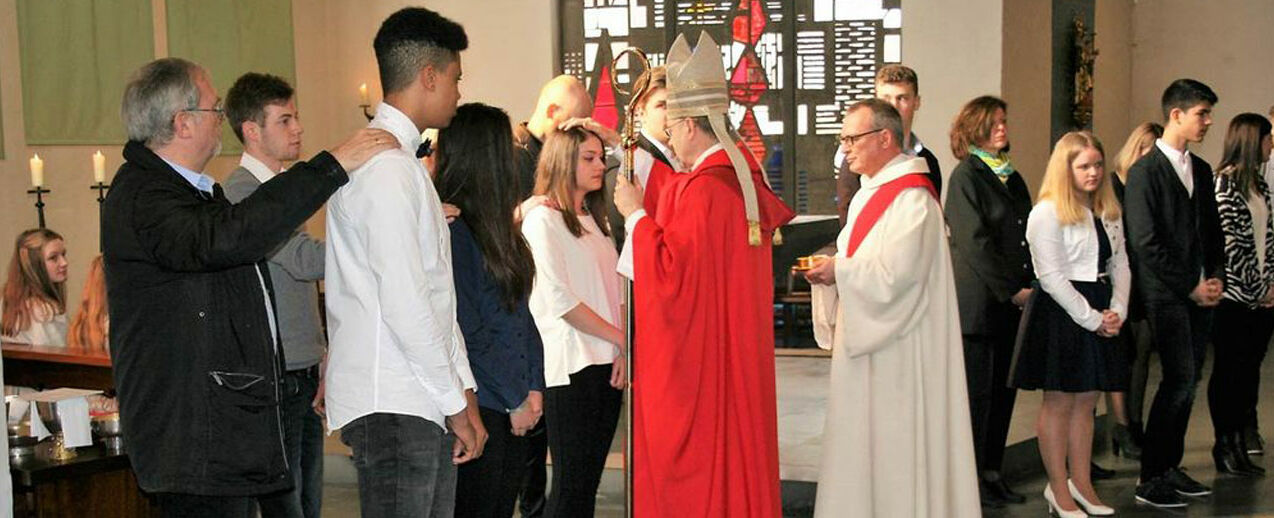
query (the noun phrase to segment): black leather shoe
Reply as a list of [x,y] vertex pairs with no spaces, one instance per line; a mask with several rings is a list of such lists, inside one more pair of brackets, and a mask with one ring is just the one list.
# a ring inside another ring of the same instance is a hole
[[1254,462],[1249,456],[1247,449],[1244,444],[1244,436],[1242,432],[1236,432],[1232,435],[1231,444],[1235,458],[1238,462],[1239,466],[1245,471],[1255,476],[1265,476],[1265,469]]
[[983,508],[990,509],[1000,509],[1005,507],[1006,502],[1002,499],[988,487],[987,483],[980,481],[979,484],[979,490],[981,505]]
[[1199,497],[1210,495],[1213,490],[1188,476],[1180,467],[1172,468],[1162,476],[1165,482],[1179,494],[1184,496]]
[[1013,491],[1005,482],[1002,477],[995,480],[984,482],[992,493],[1005,503],[1018,504],[1026,503],[1026,497]]
[[1114,478],[1117,473],[1113,470],[1107,469],[1100,466],[1094,462],[1090,462],[1090,476],[1091,480],[1105,480]]

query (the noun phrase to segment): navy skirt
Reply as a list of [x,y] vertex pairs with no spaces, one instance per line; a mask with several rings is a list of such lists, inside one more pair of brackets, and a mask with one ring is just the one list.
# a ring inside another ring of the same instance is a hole
[[[1075,393],[1092,391],[1115,392],[1127,390],[1129,367],[1126,348],[1117,337],[1109,338],[1103,337],[1078,325],[1037,283],[1031,299],[1023,313],[1008,380],[1009,387],[1027,390],[1049,390]],[[1112,289],[1107,282],[1091,282],[1071,281],[1072,285],[1088,302],[1090,306],[1100,311],[1108,308]]]

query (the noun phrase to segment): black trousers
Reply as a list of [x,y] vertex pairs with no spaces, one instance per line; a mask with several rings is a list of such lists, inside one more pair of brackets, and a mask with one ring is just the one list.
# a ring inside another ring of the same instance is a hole
[[455,518],[512,518],[526,465],[527,437],[513,436],[509,414],[486,408],[479,407],[481,418],[489,436],[481,457],[459,466],[455,512]]
[[1216,309],[1213,335],[1214,367],[1209,381],[1207,394],[1214,430],[1217,436],[1241,431],[1249,424],[1250,414],[1257,404],[1261,363],[1266,354],[1271,335],[1274,331],[1274,310],[1266,308],[1250,309],[1245,305],[1225,299]]
[[1141,480],[1148,481],[1179,465],[1183,456],[1185,435],[1206,351],[1206,344],[1211,332],[1213,314],[1211,309],[1183,303],[1148,303],[1146,305],[1146,315],[1153,341],[1159,353],[1163,376],[1153,401],[1147,421],[1141,463]]
[[542,417],[539,423],[528,432],[526,437],[527,441],[523,473],[523,479],[519,493],[519,513],[524,518],[541,518],[544,513],[547,483],[546,460],[548,449],[548,443],[546,427],[546,418]]
[[1022,312],[1010,302],[996,305],[988,311],[988,333],[973,335],[967,334],[963,336],[964,355],[976,461],[978,471],[999,471],[1002,465],[1009,427],[1017,391],[1007,386],[1007,379],[1012,357],[1017,328]]
[[571,375],[569,385],[547,388],[544,394],[544,417],[547,426],[549,447],[553,461],[552,479],[545,515],[550,518],[577,518],[594,516],[597,490],[617,425],[622,403],[622,391],[614,389],[609,383],[612,365],[592,365]]

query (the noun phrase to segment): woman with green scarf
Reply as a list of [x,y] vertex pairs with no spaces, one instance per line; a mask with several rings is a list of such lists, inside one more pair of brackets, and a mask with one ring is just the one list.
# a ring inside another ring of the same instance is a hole
[[1024,503],[1026,498],[1009,488],[1000,473],[1016,392],[1005,385],[1022,308],[1029,299],[1034,273],[1025,234],[1027,220],[1032,207],[1032,198],[1021,175],[1016,171],[1008,155],[1007,106],[1002,99],[986,95],[967,102],[953,122],[950,137],[952,152],[960,161],[948,180],[948,191],[944,209],[949,229],[949,238],[961,320],[980,494],[984,508],[998,508],[1007,503]]

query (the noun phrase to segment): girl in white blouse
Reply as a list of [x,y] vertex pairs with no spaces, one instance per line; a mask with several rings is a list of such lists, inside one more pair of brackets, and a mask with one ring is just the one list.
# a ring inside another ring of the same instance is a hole
[[605,154],[600,137],[580,128],[558,131],[546,141],[539,157],[534,194],[547,196],[548,202],[527,212],[521,227],[534,256],[536,273],[529,306],[544,343],[544,416],[554,467],[545,516],[593,516],[595,495],[617,424],[625,381],[624,334],[621,328],[620,278],[616,272],[618,255],[607,229],[606,212],[601,190],[605,171]]
[[1058,140],[1049,162],[1037,203],[1029,215],[1026,235],[1040,288],[1028,307],[1010,373],[1010,383],[1016,388],[1045,391],[1037,425],[1041,456],[1049,479],[1043,494],[1053,512],[1061,516],[1106,516],[1115,512],[1098,499],[1090,479],[1093,410],[1101,393],[1126,389],[1128,372],[1123,350],[1114,339],[1126,316],[1131,277],[1126,253],[1119,204],[1104,166],[1104,153],[1099,141],[1088,132],[1070,132]]
[[0,308],[0,335],[7,342],[46,346],[65,346],[67,331],[65,284],[68,266],[64,238],[55,232],[44,228],[24,231],[17,238],[13,255],[9,265]]

